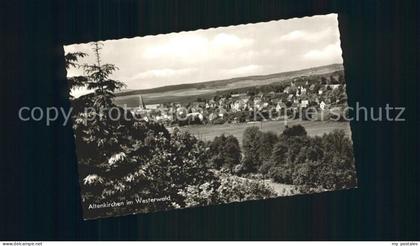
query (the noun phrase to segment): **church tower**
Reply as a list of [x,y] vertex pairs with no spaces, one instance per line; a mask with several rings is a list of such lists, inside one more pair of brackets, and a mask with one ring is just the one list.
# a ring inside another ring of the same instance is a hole
[[139,108],[142,109],[146,109],[146,106],[141,95],[139,97]]

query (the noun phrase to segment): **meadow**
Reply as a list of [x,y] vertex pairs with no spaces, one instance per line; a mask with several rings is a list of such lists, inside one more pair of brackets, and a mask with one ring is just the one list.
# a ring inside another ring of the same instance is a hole
[[[214,139],[214,137],[222,135],[222,134],[235,136],[241,145],[242,143],[243,133],[247,127],[254,126],[258,126],[262,132],[266,132],[270,131],[279,135],[285,129],[286,125],[284,121],[261,121],[263,122],[229,124],[213,125],[209,124],[205,125],[191,125],[178,128],[182,131],[187,131],[203,141],[210,141]],[[330,133],[335,129],[343,129],[347,136],[351,138],[351,130],[349,122],[325,121],[310,121],[292,120],[288,120],[286,124],[290,127],[299,124],[305,128],[309,136],[321,136],[326,133]]]

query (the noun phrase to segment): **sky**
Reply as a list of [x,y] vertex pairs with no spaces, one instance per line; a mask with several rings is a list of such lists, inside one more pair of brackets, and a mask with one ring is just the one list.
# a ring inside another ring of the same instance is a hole
[[[101,52],[101,62],[115,65],[119,68],[110,78],[124,82],[128,89],[145,89],[177,84],[192,83],[253,75],[262,75],[290,71],[342,62],[337,14],[316,16],[233,26],[215,28],[125,39],[103,41],[103,48]],[[87,53],[88,57],[78,60],[82,64],[95,62],[91,44],[75,44],[64,47],[66,53],[79,51]],[[69,68],[67,76],[83,75],[83,70],[75,68]],[[86,91],[82,89],[71,93],[76,96]]]

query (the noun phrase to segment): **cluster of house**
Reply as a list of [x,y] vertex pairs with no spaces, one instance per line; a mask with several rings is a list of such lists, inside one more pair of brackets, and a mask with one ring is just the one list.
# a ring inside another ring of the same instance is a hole
[[[140,95],[140,107],[132,108],[132,113],[147,121],[154,121],[167,124],[171,124],[177,121],[198,121],[202,123],[211,123],[218,119],[226,119],[233,115],[241,112],[258,111],[265,111],[269,110],[284,114],[287,114],[287,110],[293,110],[304,109],[310,107],[320,110],[327,110],[332,107],[340,104],[344,105],[347,99],[345,91],[345,84],[313,84],[311,85],[307,82],[299,86],[292,82],[282,91],[271,91],[266,93],[260,92],[254,95],[250,95],[250,93],[238,93],[236,94],[228,93],[205,100],[196,101],[184,104],[178,103],[145,105]],[[238,122],[234,117],[232,122]]]

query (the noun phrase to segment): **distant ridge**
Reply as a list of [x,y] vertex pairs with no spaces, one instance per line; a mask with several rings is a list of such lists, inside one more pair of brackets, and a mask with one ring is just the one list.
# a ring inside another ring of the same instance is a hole
[[281,79],[287,79],[295,77],[313,75],[328,73],[345,69],[342,64],[331,64],[327,65],[293,71],[264,75],[247,76],[221,80],[209,81],[193,83],[172,85],[159,87],[150,89],[129,90],[127,91],[116,93],[116,96],[125,96],[141,94],[158,93],[180,90],[191,89],[210,89],[225,86],[229,84],[233,84],[236,82],[240,82],[246,80],[264,80],[276,78]]

